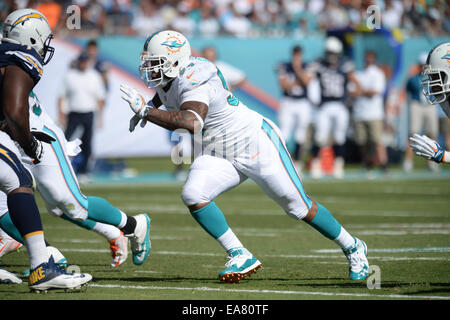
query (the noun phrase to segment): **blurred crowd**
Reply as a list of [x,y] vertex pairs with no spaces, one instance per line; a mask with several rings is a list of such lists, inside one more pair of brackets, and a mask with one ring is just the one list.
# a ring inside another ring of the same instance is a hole
[[16,8],[33,7],[46,15],[55,33],[69,32],[66,26],[67,18],[77,11],[70,5],[77,5],[80,10],[80,29],[71,30],[71,35],[78,34],[91,36],[105,34],[135,34],[145,36],[161,29],[174,29],[183,33],[189,37],[196,36],[213,37],[219,35],[229,35],[237,37],[282,36],[302,36],[332,29],[353,28],[364,28],[372,11],[367,8],[375,4],[380,11],[381,22],[380,26],[387,29],[401,29],[404,34],[412,35],[416,34],[439,35],[450,31],[450,6],[448,1],[440,0],[241,0],[237,1],[227,0],[73,0],[1,0],[0,5],[0,21],[3,21],[7,14]]

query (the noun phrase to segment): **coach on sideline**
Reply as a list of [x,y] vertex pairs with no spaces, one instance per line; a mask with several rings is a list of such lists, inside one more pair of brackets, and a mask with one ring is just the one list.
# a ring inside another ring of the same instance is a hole
[[[67,141],[74,139],[73,135],[78,127],[82,127],[83,131],[81,139],[82,143],[82,150],[81,154],[82,158],[80,165],[74,165],[75,171],[80,175],[80,179],[89,172],[88,166],[91,153],[91,148],[93,135],[94,117],[97,113],[99,127],[102,127],[102,113],[104,106],[106,93],[104,84],[101,76],[99,72],[92,68],[88,68],[89,57],[86,53],[82,53],[78,58],[78,62],[75,68],[69,69],[64,79],[61,94],[58,100],[59,121],[62,126],[66,125],[65,134]],[[66,101],[65,105],[62,104]]]

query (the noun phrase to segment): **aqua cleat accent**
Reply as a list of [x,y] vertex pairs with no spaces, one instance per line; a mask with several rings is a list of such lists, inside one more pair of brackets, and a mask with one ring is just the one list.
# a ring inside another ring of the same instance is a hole
[[343,249],[344,254],[349,262],[349,276],[350,280],[365,280],[369,273],[369,263],[367,257],[367,246],[364,241],[363,241],[355,237],[354,236],[355,244],[347,248]]
[[224,283],[238,283],[244,278],[252,275],[250,274],[256,273],[258,269],[262,268],[261,262],[255,257],[245,248],[236,248],[229,251],[228,260],[226,264],[226,269],[225,269],[219,273],[219,280]]

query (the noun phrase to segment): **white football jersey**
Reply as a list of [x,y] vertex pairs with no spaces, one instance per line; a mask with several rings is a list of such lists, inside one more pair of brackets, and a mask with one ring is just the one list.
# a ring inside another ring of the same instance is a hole
[[244,151],[256,130],[260,129],[262,121],[262,116],[247,107],[229,91],[226,83],[219,69],[212,63],[206,59],[195,57],[191,57],[189,65],[185,68],[181,70],[180,75],[173,80],[169,89],[165,92],[163,88],[157,87],[156,90],[164,106],[170,111],[178,111],[183,103],[189,101],[196,101],[204,103],[208,106],[208,112],[204,124],[202,132],[202,141],[203,153],[211,154],[211,151],[217,155],[229,157],[234,157]]
[[44,110],[36,95],[32,91],[29,96],[29,120],[30,130],[37,131],[43,131],[44,125],[48,126],[55,126],[54,121],[50,117]]

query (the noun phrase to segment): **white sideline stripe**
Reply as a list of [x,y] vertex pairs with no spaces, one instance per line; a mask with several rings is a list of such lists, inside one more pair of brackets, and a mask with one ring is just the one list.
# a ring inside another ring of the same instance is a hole
[[169,287],[147,286],[116,285],[115,285],[90,284],[89,287],[108,288],[133,289],[144,290],[167,290],[188,291],[223,292],[248,293],[257,293],[266,294],[264,293],[275,294],[300,295],[336,296],[369,297],[381,298],[416,299],[439,299],[450,300],[450,296],[427,296],[422,295],[418,296],[412,295],[388,294],[389,295],[377,294],[365,294],[363,293],[359,294],[355,293],[329,292],[299,291],[288,290],[250,289],[228,289],[208,287]]
[[399,235],[433,235],[431,234],[438,235],[446,235],[450,234],[450,230],[428,229],[430,230],[425,230],[419,231],[421,230],[405,231],[398,231],[392,230],[388,231],[378,230],[365,230],[358,232],[356,232],[360,235],[390,235],[394,236]]
[[[384,252],[391,253],[418,252],[450,252],[450,247],[432,247],[428,248],[396,248],[374,249],[370,249],[370,252]],[[339,249],[321,249],[319,250],[311,250],[311,252],[320,253],[339,253],[342,251]]]
[[[369,256],[369,260],[394,261],[407,261],[411,260],[424,261],[450,261],[450,258],[426,257],[400,257],[380,256],[382,257],[374,256]],[[300,259],[304,258],[321,259],[345,259],[344,255],[335,256],[329,255],[294,255],[282,254],[280,255],[261,255],[261,257],[276,258],[287,258]],[[151,254],[170,255],[179,255],[202,256],[219,256],[223,258],[224,254],[216,253],[210,253],[188,252],[166,251],[152,251]],[[110,252],[110,250],[104,249],[87,249],[59,248],[63,252],[70,252],[93,253],[97,253]]]
[[418,212],[413,212],[391,211],[377,211],[369,210],[371,211],[365,210],[344,210],[338,212],[337,215],[354,216],[380,216],[385,217],[383,216],[394,217],[446,217],[450,215],[448,213]]
[[418,228],[422,229],[425,228],[445,228],[450,229],[450,223],[392,223],[388,224],[384,223],[376,224],[377,223],[373,224],[353,224],[347,225],[347,228],[368,228],[372,229],[377,228]]

